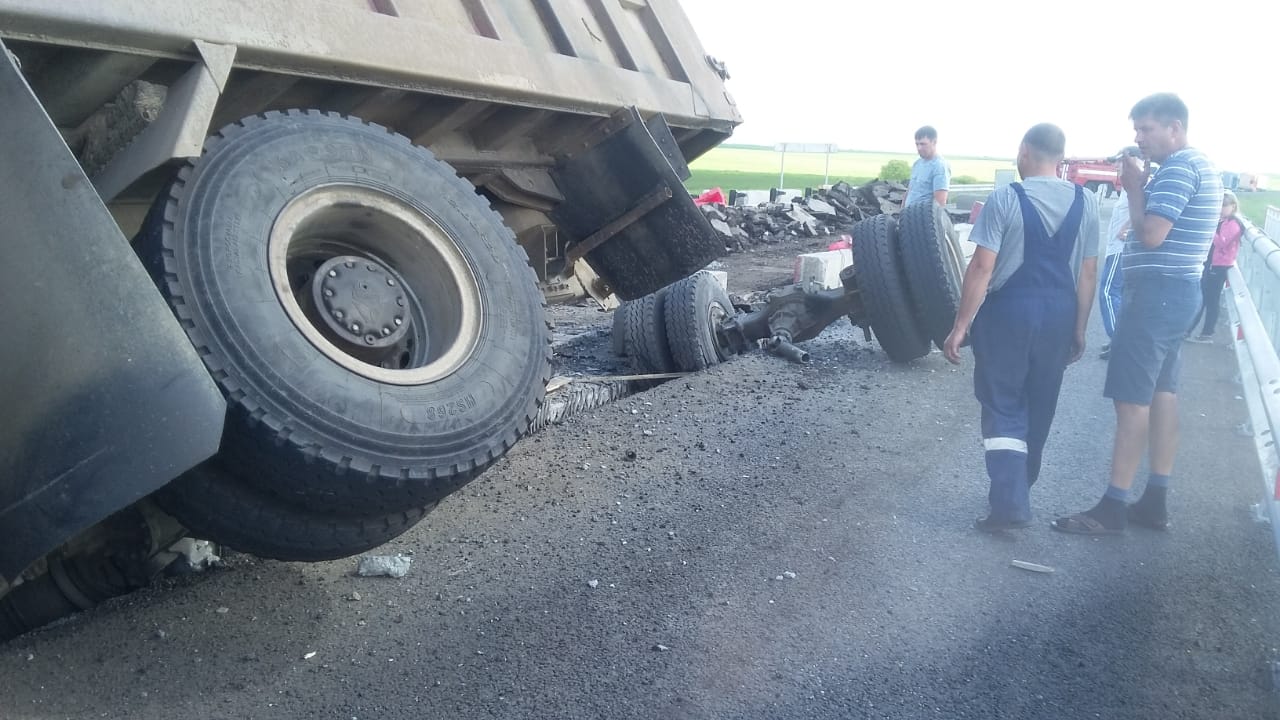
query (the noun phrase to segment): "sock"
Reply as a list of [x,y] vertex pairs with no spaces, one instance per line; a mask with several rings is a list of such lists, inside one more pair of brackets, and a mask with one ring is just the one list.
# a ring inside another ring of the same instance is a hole
[[1104,495],[1104,497],[1113,499],[1122,502],[1127,501],[1129,494],[1129,490],[1120,488],[1113,485],[1109,485]]
[[1163,519],[1166,515],[1166,499],[1169,476],[1152,473],[1143,494],[1135,505],[1138,512],[1153,519]]
[[1126,525],[1126,516],[1127,504],[1123,497],[1127,496],[1127,490],[1123,490],[1110,485],[1107,492],[1095,507],[1083,513],[1092,517],[1104,526],[1110,529],[1123,529]]

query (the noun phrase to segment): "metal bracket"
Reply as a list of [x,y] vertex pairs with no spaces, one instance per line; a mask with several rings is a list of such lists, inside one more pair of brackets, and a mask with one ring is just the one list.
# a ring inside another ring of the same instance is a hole
[[200,40],[194,40],[200,59],[170,88],[160,115],[94,177],[93,182],[104,202],[109,202],[147,174],[173,160],[199,157],[217,104],[224,89],[236,55],[237,46],[211,43]]
[[654,190],[642,197],[636,205],[605,225],[599,230],[573,246],[566,254],[566,265],[571,266],[583,257],[673,197],[671,189],[664,183],[659,185]]

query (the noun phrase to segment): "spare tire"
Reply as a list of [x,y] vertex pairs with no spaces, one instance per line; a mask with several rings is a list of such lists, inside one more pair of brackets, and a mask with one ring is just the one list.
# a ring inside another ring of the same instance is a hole
[[[249,116],[208,138],[202,156],[181,169],[169,190],[160,196],[138,240],[139,251],[229,404],[221,451],[224,471],[259,497],[275,497],[295,507],[358,518],[412,512],[441,500],[502,456],[529,429],[550,375],[550,342],[542,297],[524,252],[485,199],[447,165],[402,136],[352,118],[312,110]],[[193,527],[220,521],[210,515],[222,492],[241,493],[242,488],[213,481],[181,484],[191,496],[178,518]]]
[[867,322],[881,346],[893,362],[904,362],[926,355],[929,351],[929,339],[920,327],[912,310],[903,272],[896,248],[898,241],[897,223],[890,215],[881,214],[855,224],[852,229],[854,273]]
[[288,561],[316,562],[347,557],[375,548],[400,535],[418,523],[435,505],[365,515],[342,512],[323,512],[298,506],[259,489],[227,470],[222,459],[215,459],[190,470],[159,491],[155,497],[162,508],[183,522],[192,535],[213,540],[236,550],[262,557]]
[[904,209],[898,221],[899,233],[898,246],[915,314],[924,333],[941,349],[953,325],[959,305],[963,273],[963,253],[949,216],[941,205],[931,201],[914,203]]
[[631,307],[625,317],[624,344],[629,354],[634,371],[639,374],[664,373],[673,372],[676,368],[667,337],[665,318],[665,306],[668,288],[662,288],[654,293],[630,302]]
[[735,316],[734,307],[728,295],[711,273],[703,270],[672,284],[667,290],[664,310],[667,338],[676,367],[681,371],[696,371],[705,369],[728,359],[733,353],[720,345],[716,330],[722,320]]

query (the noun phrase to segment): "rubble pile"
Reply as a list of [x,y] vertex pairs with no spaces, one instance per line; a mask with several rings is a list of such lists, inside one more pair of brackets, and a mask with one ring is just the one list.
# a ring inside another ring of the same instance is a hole
[[704,204],[700,207],[718,233],[724,236],[726,247],[731,251],[741,251],[755,244],[776,244],[796,237],[816,237],[845,232],[861,219],[884,213],[899,213],[907,188],[900,183],[876,180],[856,188],[842,181],[827,189],[807,191],[804,198],[789,198],[781,202],[762,203],[754,207],[745,205],[745,196],[738,196],[728,205],[713,203]]

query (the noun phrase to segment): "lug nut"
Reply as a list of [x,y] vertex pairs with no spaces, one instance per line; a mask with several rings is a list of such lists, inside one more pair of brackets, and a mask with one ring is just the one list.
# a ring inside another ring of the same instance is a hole
[[338,273],[336,269],[331,269],[328,273],[329,278],[330,277],[337,277]]
[[384,327],[381,331],[382,336],[386,336],[390,335],[392,331],[391,330],[390,328]]
[[353,323],[350,327],[351,331],[354,333],[358,333],[360,332],[360,328],[359,324],[355,323]]
[[365,339],[366,344],[370,344],[371,345],[374,343],[375,339],[372,335],[366,335],[364,339]]
[[356,264],[352,261],[347,261],[344,263],[347,268],[354,268]]
[[335,295],[333,290],[329,288],[325,288],[324,293],[325,297],[329,297],[331,298]]
[[401,307],[405,307],[405,299],[402,297],[398,297],[397,300],[397,305]]
[[391,278],[387,278],[387,282],[386,280],[388,286],[393,287],[396,285],[395,280]]
[[394,318],[394,324],[399,327],[402,323],[402,319],[398,317]]
[[340,310],[335,310],[333,313],[333,317],[337,320],[341,321],[344,317],[344,312]]

